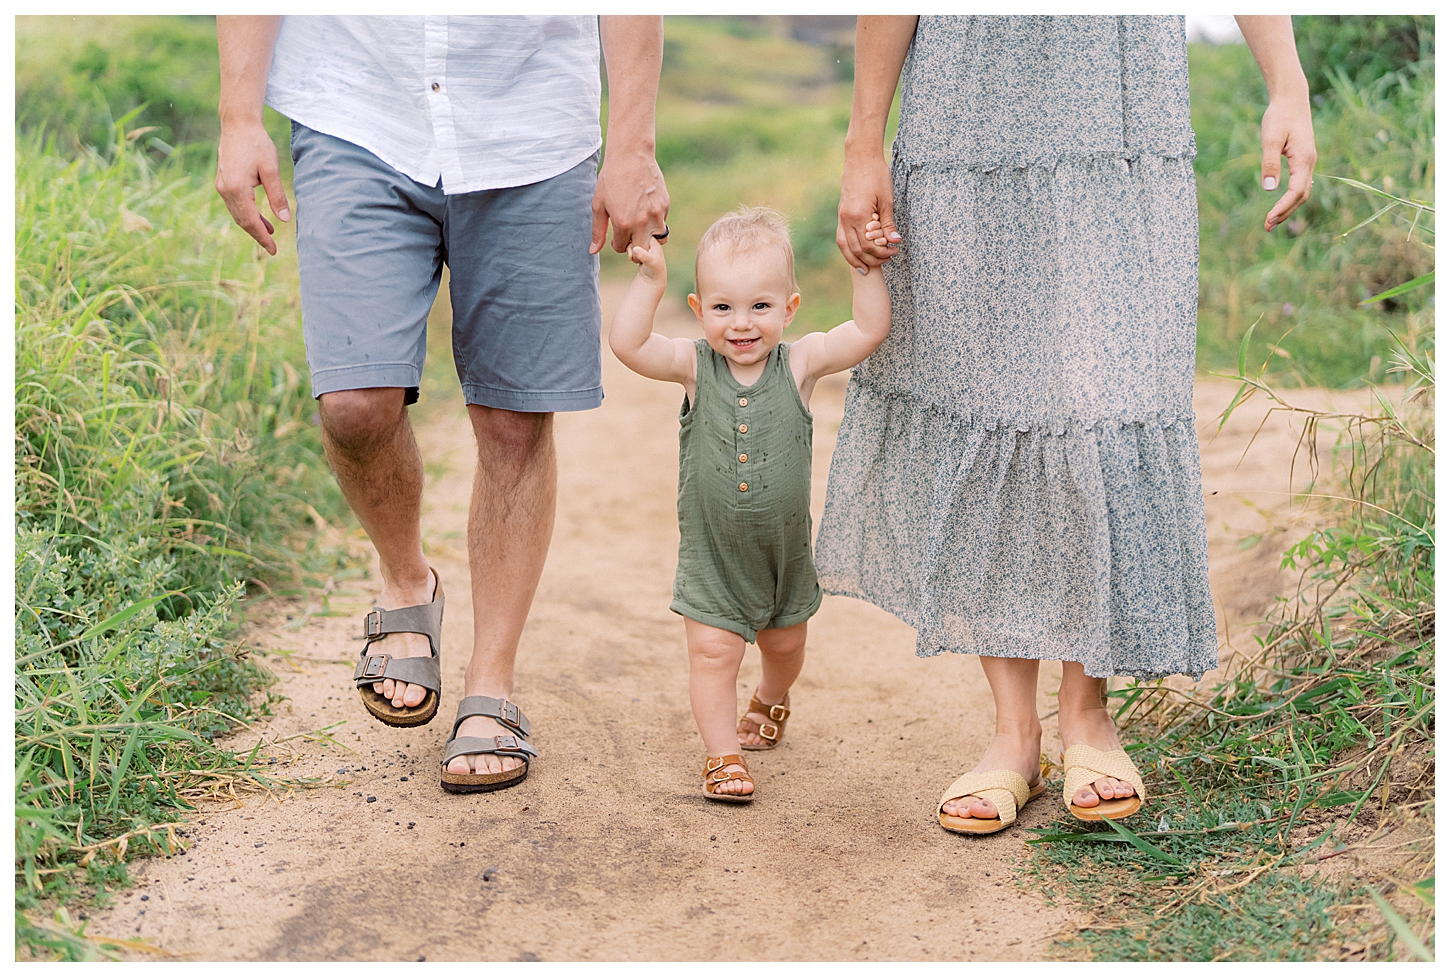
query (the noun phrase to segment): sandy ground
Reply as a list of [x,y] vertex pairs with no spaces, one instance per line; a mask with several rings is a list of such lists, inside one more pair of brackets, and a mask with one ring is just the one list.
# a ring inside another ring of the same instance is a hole
[[[1046,825],[1060,802],[1052,789],[1024,810],[1016,829],[977,840],[948,834],[935,825],[934,806],[942,788],[974,763],[992,729],[991,697],[976,661],[963,655],[917,660],[912,629],[864,602],[828,597],[811,625],[807,664],[792,696],[795,712],[781,749],[750,755],[760,798],[748,807],[711,804],[700,797],[701,746],[688,709],[683,628],[668,606],[674,565],[678,387],[635,377],[606,354],[604,409],[559,416],[560,502],[553,545],[519,655],[517,701],[531,717],[541,755],[523,785],[490,795],[453,796],[438,789],[437,764],[459,696],[471,629],[464,533],[470,486],[471,436],[461,404],[436,408],[417,432],[430,470],[424,515],[427,549],[447,588],[443,709],[430,726],[410,731],[386,728],[365,714],[349,681],[372,584],[332,593],[325,618],[320,603],[277,609],[256,625],[286,699],[273,721],[235,737],[233,748],[250,749],[260,734],[278,775],[324,777],[326,786],[211,809],[189,830],[187,852],[134,864],[138,887],[91,916],[90,933],[145,940],[191,958],[244,960],[695,959],[952,960],[1040,958],[1050,939],[1084,921],[1020,884],[1028,827]],[[1272,418],[1239,464],[1264,410],[1251,410],[1211,437],[1233,385],[1208,379],[1197,390],[1214,585],[1223,640],[1250,650],[1251,630],[1286,584],[1277,560],[1294,522],[1287,467],[1296,437],[1287,423]],[[814,397],[816,519],[842,409],[844,376],[822,381]],[[694,336],[694,321],[678,312],[660,317],[662,331]],[[1040,712],[1053,713],[1057,666],[1047,665]],[[738,689],[744,704],[758,673],[749,657]],[[335,723],[333,743],[301,735]],[[1057,757],[1056,725],[1049,716],[1045,750]],[[1327,395],[1303,391],[1298,399],[1321,406]]]

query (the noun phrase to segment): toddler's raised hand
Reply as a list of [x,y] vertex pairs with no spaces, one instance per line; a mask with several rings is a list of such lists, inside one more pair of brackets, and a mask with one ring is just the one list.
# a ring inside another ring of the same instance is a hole
[[663,283],[667,276],[663,247],[659,240],[651,238],[648,247],[634,246],[630,248],[630,259],[640,266],[639,276],[652,283]]

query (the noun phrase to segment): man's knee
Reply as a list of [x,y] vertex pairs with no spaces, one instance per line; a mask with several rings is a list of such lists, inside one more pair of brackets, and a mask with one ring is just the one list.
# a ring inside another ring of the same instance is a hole
[[470,404],[468,408],[480,453],[495,457],[529,458],[547,446],[552,436],[553,413],[519,412]]
[[340,448],[350,451],[360,450],[384,440],[405,419],[404,388],[369,388],[325,393],[319,397],[319,411],[324,430],[331,441]]

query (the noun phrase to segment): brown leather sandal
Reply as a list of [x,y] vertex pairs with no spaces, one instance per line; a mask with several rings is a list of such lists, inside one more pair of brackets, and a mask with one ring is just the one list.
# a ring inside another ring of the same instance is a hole
[[[741,749],[752,751],[761,751],[774,749],[778,745],[784,730],[785,724],[791,712],[789,708],[789,692],[780,703],[775,705],[767,705],[761,702],[756,694],[752,695],[746,714],[742,716],[737,727],[737,735],[754,733],[767,742],[763,745],[755,745],[741,744]],[[749,717],[750,712],[768,716],[768,722],[759,723]]]
[[[732,803],[746,803],[754,800],[754,792],[742,795],[715,793],[719,786],[732,780],[739,780],[750,784],[754,789],[755,783],[749,774],[744,759],[737,753],[716,757],[707,757],[707,762],[702,774],[704,778],[704,797],[711,800]],[[731,765],[738,765],[743,769],[738,772],[728,772],[724,769]]]

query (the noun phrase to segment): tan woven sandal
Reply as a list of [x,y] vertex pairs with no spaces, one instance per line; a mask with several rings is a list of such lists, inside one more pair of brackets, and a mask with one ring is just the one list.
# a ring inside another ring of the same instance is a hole
[[[1138,812],[1147,796],[1140,773],[1124,750],[1105,752],[1082,744],[1067,747],[1063,755],[1064,779],[1063,800],[1072,815],[1082,821],[1113,820],[1127,817]],[[1129,783],[1137,793],[1132,797],[1100,800],[1099,804],[1091,808],[1079,807],[1072,802],[1077,792],[1105,776]]]
[[[706,765],[702,773],[704,780],[703,788],[706,799],[730,803],[747,803],[754,799],[754,792],[742,795],[716,793],[717,789],[723,784],[732,780],[737,780],[749,783],[754,789],[755,783],[749,773],[743,758],[738,753],[715,757],[707,757]],[[731,765],[738,765],[743,769],[738,772],[728,772],[724,769]]]
[[[961,776],[944,792],[938,806],[938,820],[942,827],[951,832],[963,834],[991,834],[1001,831],[1015,822],[1018,812],[1027,802],[1041,794],[1045,789],[1045,783],[1040,778],[1036,785],[1029,785],[1021,775],[1013,771],[1004,770],[970,772]],[[942,809],[946,802],[971,795],[995,804],[999,817],[992,819],[964,818],[946,814]]]
[[[754,734],[767,742],[762,745],[751,745],[740,743],[741,749],[752,751],[761,751],[774,749],[778,745],[791,710],[789,708],[789,696],[788,692],[781,702],[775,705],[767,705],[761,702],[756,694],[752,695],[746,714],[742,716],[737,727],[737,735]],[[750,712],[767,716],[768,722],[758,723],[749,717]]]

